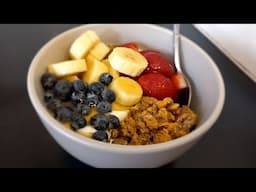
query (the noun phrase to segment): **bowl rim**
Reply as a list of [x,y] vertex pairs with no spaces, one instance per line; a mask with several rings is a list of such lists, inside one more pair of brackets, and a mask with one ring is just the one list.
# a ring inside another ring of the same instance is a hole
[[[215,73],[217,77],[217,83],[220,90],[219,98],[217,104],[214,109],[212,114],[204,123],[188,134],[174,140],[168,141],[163,143],[146,145],[140,145],[132,146],[112,144],[102,142],[91,139],[78,134],[71,130],[65,128],[61,123],[54,119],[45,106],[41,104],[39,98],[35,97],[36,93],[35,82],[33,81],[34,73],[36,69],[36,65],[41,56],[55,41],[65,37],[67,35],[80,30],[96,26],[103,25],[114,25],[112,24],[85,24],[80,26],[74,27],[63,32],[55,36],[43,45],[38,51],[34,57],[29,67],[27,75],[27,89],[30,100],[37,114],[39,115],[40,119],[50,124],[52,129],[53,129],[63,136],[74,141],[86,146],[100,150],[123,153],[145,153],[152,152],[169,150],[183,145],[194,141],[208,131],[217,120],[219,117],[223,109],[225,98],[225,87],[223,78],[220,71],[215,63],[211,57],[197,44],[186,37],[182,35],[182,40],[191,45],[195,49],[201,53],[209,62],[212,66]],[[159,30],[159,31],[172,35],[173,31],[164,27],[151,24],[114,24],[117,25],[143,25],[143,27]]]

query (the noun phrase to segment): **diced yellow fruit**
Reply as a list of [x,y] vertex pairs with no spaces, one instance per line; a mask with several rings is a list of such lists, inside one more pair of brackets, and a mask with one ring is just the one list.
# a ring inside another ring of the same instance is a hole
[[113,68],[121,73],[128,75],[133,77],[138,76],[147,68],[148,64],[147,60],[146,59],[143,55],[136,51],[130,48],[122,47],[117,47],[115,48],[114,48],[110,55],[109,54],[108,59],[110,63]]
[[109,69],[109,74],[112,75],[113,79],[114,79],[120,76],[120,73],[112,67],[107,59],[106,59],[101,62],[105,63],[108,67]]
[[94,57],[95,56],[89,55],[86,57],[86,61],[89,62],[93,62],[94,60],[98,60]]
[[118,111],[121,110],[119,111],[125,110],[129,110],[130,107],[121,105],[119,103],[115,102],[113,102],[112,105],[112,109],[114,112],[114,110]]
[[48,72],[55,74],[57,77],[61,77],[65,76],[72,75],[79,73],[84,72],[87,70],[87,65],[84,59],[81,59],[77,60],[70,60],[62,62],[52,64],[48,65]]
[[109,71],[108,67],[102,62],[99,61],[94,59],[93,61],[88,61],[87,66],[88,67],[86,73],[84,73],[82,78],[84,82],[90,83],[99,81],[99,78],[102,73],[108,73]]
[[92,116],[96,115],[98,112],[97,112],[95,107],[93,107],[91,111],[88,115],[84,116],[87,122],[89,123]]
[[111,89],[115,92],[116,96],[116,100],[115,101],[119,104],[123,105],[124,106],[130,106],[134,105],[139,102],[142,96],[143,92],[142,88],[141,87],[137,82],[130,78],[126,77],[119,77],[112,81],[112,82],[109,87]]
[[91,126],[89,125],[85,126],[85,127],[78,130],[77,132],[82,135],[87,137],[91,138],[93,133],[95,133],[97,130]]
[[71,75],[69,76],[65,76],[61,79],[66,80],[68,80],[66,81],[72,82],[76,80],[80,80],[79,79],[77,75]]
[[115,111],[113,109],[113,111],[108,114],[110,114],[116,116],[119,120],[120,121],[124,120],[127,116],[129,112],[129,110],[121,110],[123,111],[119,110]]
[[107,45],[102,42],[99,42],[99,43],[95,45],[96,46],[92,48],[89,52],[88,56],[92,56],[99,60],[101,60],[109,53],[110,49]]
[[99,41],[100,43],[100,39],[97,34],[93,31],[90,30],[84,33],[76,39],[73,43],[70,48],[70,55],[72,59],[79,59],[84,58],[91,48],[93,48]]

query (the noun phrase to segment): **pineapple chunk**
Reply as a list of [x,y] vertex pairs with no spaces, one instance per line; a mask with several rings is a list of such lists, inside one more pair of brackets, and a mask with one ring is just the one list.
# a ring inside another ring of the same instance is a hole
[[95,46],[99,41],[100,43],[100,39],[97,34],[93,31],[90,30],[84,33],[76,39],[73,43],[70,48],[70,55],[72,59],[80,59],[84,58],[87,53],[88,53],[91,48]]
[[84,72],[87,70],[87,65],[84,59],[79,59],[81,60],[70,60],[58,63],[50,64],[48,67],[48,72],[55,74],[57,77],[61,77],[65,76],[72,75],[79,73]]
[[88,61],[87,66],[88,67],[87,71],[83,74],[82,79],[84,81],[88,83],[96,82],[99,81],[99,78],[102,73],[107,73],[109,72],[109,68],[102,62],[99,61],[95,59],[91,61]]
[[92,56],[97,59],[100,60],[101,60],[110,52],[110,48],[105,44],[102,42],[98,42],[100,43],[96,44],[96,46],[89,51],[88,56]]
[[68,80],[66,81],[72,82],[76,80],[80,80],[79,79],[77,75],[68,75],[70,76],[66,76],[61,79],[66,80]]

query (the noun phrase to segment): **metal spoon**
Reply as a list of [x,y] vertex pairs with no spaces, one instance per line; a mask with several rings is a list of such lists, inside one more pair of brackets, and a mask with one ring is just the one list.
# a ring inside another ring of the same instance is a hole
[[173,43],[174,61],[174,67],[176,71],[185,81],[186,85],[187,86],[180,90],[179,91],[179,103],[185,105],[190,106],[191,99],[192,95],[192,89],[190,81],[184,73],[182,69],[180,58],[180,24],[174,24],[173,33]]

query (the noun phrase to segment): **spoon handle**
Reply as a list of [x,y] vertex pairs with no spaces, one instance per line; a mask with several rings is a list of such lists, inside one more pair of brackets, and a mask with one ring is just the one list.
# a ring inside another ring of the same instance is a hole
[[180,58],[180,24],[174,24],[173,33],[174,33],[173,36],[174,45],[173,49],[174,55],[174,64],[176,72],[180,72],[182,71],[181,67]]

